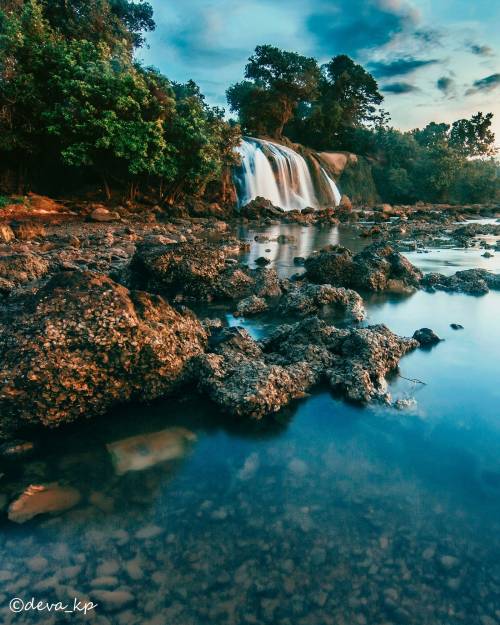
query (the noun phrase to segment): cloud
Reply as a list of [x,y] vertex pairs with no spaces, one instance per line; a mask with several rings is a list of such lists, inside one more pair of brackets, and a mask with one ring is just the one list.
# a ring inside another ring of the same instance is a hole
[[479,79],[473,82],[473,86],[466,91],[466,95],[471,95],[475,93],[482,92],[489,92],[495,89],[500,86],[500,73],[495,73],[481,79]]
[[361,51],[383,46],[392,41],[394,37],[403,32],[413,30],[419,19],[417,12],[406,2],[398,0],[338,0],[334,2],[323,0],[311,13],[306,20],[306,25],[317,44],[317,53],[331,56],[336,53],[343,52],[354,56]]
[[438,89],[446,95],[449,95],[453,93],[455,89],[455,82],[453,78],[445,76],[442,76],[437,80],[436,85]]
[[382,91],[396,95],[401,95],[420,91],[420,89],[416,86],[406,82],[396,82],[381,86]]
[[483,45],[470,42],[466,42],[466,47],[469,51],[476,55],[481,56],[494,56],[494,52],[492,48],[487,45]]
[[385,78],[409,74],[420,68],[438,63],[438,59],[428,59],[430,60],[419,59],[412,57],[407,57],[403,58],[399,58],[389,61],[385,61],[373,62],[369,64],[369,68],[374,75],[379,78]]
[[442,32],[436,29],[427,28],[429,29],[421,29],[417,30],[413,33],[413,37],[418,40],[422,42],[427,46],[433,45],[436,46],[442,46]]

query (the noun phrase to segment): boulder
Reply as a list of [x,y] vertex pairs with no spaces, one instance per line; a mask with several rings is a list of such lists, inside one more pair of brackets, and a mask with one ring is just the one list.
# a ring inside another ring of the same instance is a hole
[[348,249],[339,245],[331,245],[324,248],[318,252],[313,254],[306,259],[304,264],[306,269],[308,279],[319,284],[330,284],[338,286],[346,286],[352,282],[353,262],[353,253]]
[[108,222],[117,221],[121,218],[119,213],[115,211],[111,211],[103,206],[97,206],[90,215],[90,220],[98,222]]
[[240,301],[237,306],[237,311],[233,314],[236,316],[251,316],[259,314],[267,310],[268,306],[265,299],[253,295]]
[[249,219],[257,219],[269,217],[274,218],[284,216],[284,209],[274,206],[271,201],[262,197],[258,197],[248,203],[239,210],[240,215]]
[[236,417],[247,417],[259,419],[268,414],[275,412],[295,398],[303,396],[305,392],[315,381],[315,375],[305,362],[286,366],[266,364],[261,346],[242,328],[220,329],[214,328],[210,343],[210,352],[198,357],[198,383],[200,390],[208,395],[210,399],[225,411]]
[[434,331],[428,328],[421,328],[413,333],[413,338],[423,347],[431,346],[437,344],[442,340],[436,335]]
[[422,280],[422,286],[432,290],[440,290],[452,292],[459,292],[474,295],[482,295],[487,293],[491,290],[500,290],[500,274],[493,274],[484,269],[471,269],[457,272],[451,276],[447,276],[437,273],[430,273],[425,275]]
[[329,246],[309,257],[305,264],[308,279],[317,283],[328,283],[333,285],[372,291],[411,292],[417,288],[422,278],[422,273],[408,261],[405,257],[388,245],[377,242],[355,255],[349,250],[340,246]]
[[338,305],[344,310],[347,317],[355,321],[360,321],[364,319],[366,314],[361,296],[355,291],[341,287],[334,287],[328,284],[320,285],[305,283],[292,285],[280,303],[280,311],[284,314],[292,314],[307,315],[316,313],[325,306],[330,305]]
[[20,252],[0,256],[0,278],[16,286],[41,278],[46,275],[49,270],[49,264],[43,257],[27,252]]
[[280,356],[278,363],[282,358],[288,363],[306,361],[314,372],[318,381],[322,379],[328,382],[333,389],[353,401],[365,403],[375,400],[390,401],[390,396],[387,391],[386,374],[397,368],[399,361],[404,355],[418,346],[417,340],[397,336],[384,325],[377,325],[364,328],[339,329],[313,317],[291,325],[280,326],[264,343],[264,351],[269,352],[276,351]]
[[203,351],[206,340],[205,331],[191,312],[177,312],[160,297],[140,292],[131,292],[105,276],[89,272],[74,271],[57,274],[36,294],[28,296],[22,313],[0,331],[0,403],[1,427],[13,429],[27,422],[52,426],[82,418],[104,414],[112,405],[133,399],[148,400],[163,396],[187,378],[191,359]]
[[186,242],[169,245],[152,245],[148,242],[139,246],[133,258],[131,268],[134,276],[136,285],[149,291],[161,293],[172,298],[179,295],[207,301],[212,298],[220,275],[226,268],[226,254],[222,246],[199,242]]

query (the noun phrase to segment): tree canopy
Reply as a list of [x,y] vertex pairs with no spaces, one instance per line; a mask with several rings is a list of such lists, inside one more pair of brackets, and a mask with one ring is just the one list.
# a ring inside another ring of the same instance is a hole
[[284,127],[292,118],[300,103],[310,101],[316,98],[320,74],[319,68],[315,59],[306,57],[293,52],[284,51],[269,45],[256,47],[254,56],[251,56],[245,70],[245,81],[233,85],[226,93],[231,110],[239,113],[240,123],[250,132],[256,132],[278,138],[283,134]]
[[116,0],[71,0],[65,1],[27,0],[0,13],[0,157],[18,172],[18,186],[23,187],[56,177],[62,166],[72,175],[101,178],[107,196],[111,185],[128,186],[132,196],[140,184],[153,182],[168,196],[173,197],[220,175],[221,168],[230,163],[240,132],[225,121],[223,111],[208,106],[196,85],[191,82],[184,86],[174,84],[154,69],[142,67],[133,60],[132,48],[140,42],[141,30],[153,26],[149,4]]

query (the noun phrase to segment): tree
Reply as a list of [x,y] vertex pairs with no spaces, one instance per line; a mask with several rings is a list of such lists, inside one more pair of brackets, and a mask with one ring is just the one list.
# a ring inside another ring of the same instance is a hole
[[347,55],[338,55],[321,68],[321,77],[318,84],[318,97],[306,107],[299,108],[296,115],[287,128],[287,132],[293,139],[319,149],[352,149],[354,134],[352,130],[369,126],[383,126],[386,122],[387,114],[378,108],[383,100],[376,81],[362,66],[355,63]]
[[450,146],[462,155],[468,157],[487,156],[491,156],[495,154],[494,144],[495,136],[491,129],[493,113],[489,113],[485,115],[480,111],[469,119],[462,119],[455,121],[452,125],[449,138],[449,142]]
[[354,127],[371,123],[379,123],[381,114],[376,110],[384,100],[378,89],[378,85],[373,76],[360,65],[356,63],[346,55],[340,55],[333,58],[325,67],[326,82],[324,86],[324,96],[338,103],[342,109],[341,124],[346,127]]
[[246,130],[259,133],[263,130],[268,134],[276,138],[282,137],[284,127],[292,118],[300,103],[315,100],[320,73],[316,60],[291,52],[284,51],[269,45],[256,47],[254,56],[251,56],[245,70],[246,81],[234,85],[228,90],[227,95],[231,110],[239,113],[240,121]]
[[116,44],[123,45],[124,40],[131,47],[137,47],[144,43],[143,32],[154,30],[153,10],[150,4],[142,0],[135,2],[127,0],[40,0],[44,18],[48,21],[51,27],[61,33],[67,38],[76,39],[88,39],[95,42],[106,42],[112,49]]
[[429,148],[433,148],[442,145],[447,144],[450,127],[450,124],[431,122],[422,129],[415,129],[412,133],[419,145]]
[[78,38],[63,33],[46,18],[42,1],[27,0],[20,12],[0,13],[0,169],[17,166],[19,190],[56,181],[58,186],[70,176],[84,181],[100,178],[109,199],[112,187],[120,189],[127,187],[130,199],[134,198],[139,187],[151,184],[157,185],[161,196],[201,191],[210,178],[216,177],[236,156],[232,153],[240,137],[239,128],[226,123],[222,110],[209,107],[195,84],[173,85],[157,71],[134,63],[128,41],[115,41],[111,46],[105,41],[92,41],[90,37]]

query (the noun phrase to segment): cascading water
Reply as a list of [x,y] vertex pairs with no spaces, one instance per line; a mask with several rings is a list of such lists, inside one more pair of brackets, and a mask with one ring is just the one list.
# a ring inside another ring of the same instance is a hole
[[[234,177],[238,195],[238,203],[240,207],[259,196],[270,200],[273,204],[286,210],[301,209],[308,207],[319,208],[320,204],[316,195],[311,175],[305,159],[299,154],[290,148],[265,140],[246,137],[242,140],[241,145],[237,148],[242,160],[241,166],[235,168]],[[340,201],[340,194],[335,183],[322,167],[321,171],[327,182],[326,187],[330,195],[329,202],[338,205]]]

